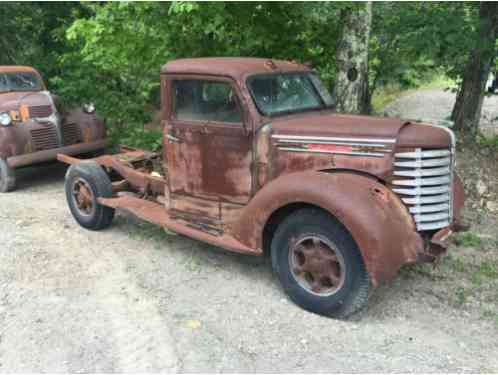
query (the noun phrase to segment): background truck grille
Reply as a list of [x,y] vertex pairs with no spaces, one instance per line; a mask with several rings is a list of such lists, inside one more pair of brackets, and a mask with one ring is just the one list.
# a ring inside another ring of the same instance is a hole
[[419,231],[439,229],[450,225],[452,218],[452,204],[453,156],[450,150],[444,149],[424,149],[418,148],[413,151],[407,152],[400,152],[395,154],[394,168],[393,191],[397,193],[408,207],[415,221]]
[[48,117],[52,115],[52,107],[49,105],[46,105],[42,106],[30,106],[29,108],[29,112],[30,118],[44,118]]
[[65,146],[71,145],[82,142],[82,137],[79,126],[75,123],[64,123],[62,126],[62,133],[64,147]]
[[39,151],[51,149],[59,147],[57,134],[56,127],[52,124],[45,124],[43,128],[33,129],[31,131],[31,136],[33,144],[35,151]]

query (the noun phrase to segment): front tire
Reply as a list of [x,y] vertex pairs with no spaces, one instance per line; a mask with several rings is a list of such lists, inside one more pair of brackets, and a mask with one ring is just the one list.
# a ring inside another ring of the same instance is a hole
[[297,211],[285,218],[276,231],[271,244],[272,266],[285,291],[296,304],[307,310],[315,313],[340,319],[346,318],[363,307],[368,299],[369,285],[369,278],[360,252],[355,242],[348,231],[339,221],[323,210],[312,208],[306,208]]
[[16,186],[15,170],[11,168],[8,164],[4,159],[0,159],[0,193],[4,193],[9,192],[14,190]]
[[66,174],[65,185],[66,198],[71,212],[76,221],[84,228],[92,230],[99,230],[109,227],[113,219],[115,211],[114,208],[104,206],[98,203],[97,198],[102,197],[107,198],[112,197],[112,185],[108,176],[105,172],[97,163],[89,161],[74,165],[69,168]]

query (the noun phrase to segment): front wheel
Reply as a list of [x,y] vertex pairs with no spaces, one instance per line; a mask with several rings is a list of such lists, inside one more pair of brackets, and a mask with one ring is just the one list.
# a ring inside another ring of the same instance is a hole
[[368,300],[369,284],[369,278],[360,252],[354,240],[344,226],[328,213],[319,209],[306,208],[297,211],[286,218],[278,227],[271,244],[272,260],[272,265],[285,291],[296,304],[307,310],[315,313],[340,319],[346,318],[364,306]]
[[97,198],[102,197],[107,198],[112,197],[112,185],[108,176],[100,166],[94,162],[83,162],[72,166],[68,169],[65,180],[65,189],[67,201],[71,212],[76,221],[83,227],[92,230],[98,230],[103,229],[109,226],[114,218],[115,209],[98,204]]

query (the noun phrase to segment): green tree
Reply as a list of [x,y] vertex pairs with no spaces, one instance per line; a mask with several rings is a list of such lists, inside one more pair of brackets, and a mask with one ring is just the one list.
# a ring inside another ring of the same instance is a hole
[[468,55],[468,59],[452,114],[452,120],[454,120],[456,129],[460,130],[467,133],[475,133],[478,129],[484,95],[485,84],[491,68],[494,64],[497,52],[496,43],[498,36],[498,3],[494,2],[481,2],[479,16],[479,21],[473,47]]

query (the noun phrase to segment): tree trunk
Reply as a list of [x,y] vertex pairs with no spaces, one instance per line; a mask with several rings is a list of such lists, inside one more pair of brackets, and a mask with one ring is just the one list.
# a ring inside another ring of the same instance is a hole
[[368,48],[371,25],[372,11],[372,6],[371,2],[367,2],[361,8],[347,9],[343,11],[344,26],[337,50],[336,61],[336,78],[333,92],[333,96],[336,106],[337,112],[356,113],[368,113],[369,109],[368,70]]
[[475,43],[475,47],[470,51],[469,58],[464,73],[462,82],[458,91],[457,96],[451,117],[455,124],[455,129],[465,133],[475,133],[478,129],[484,96],[484,91],[487,78],[491,67],[495,60],[496,54],[496,48],[495,43],[498,36],[498,3],[494,2],[481,2],[479,16],[480,21],[479,30]]

